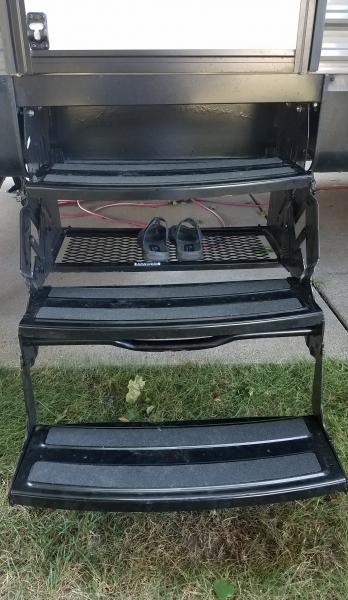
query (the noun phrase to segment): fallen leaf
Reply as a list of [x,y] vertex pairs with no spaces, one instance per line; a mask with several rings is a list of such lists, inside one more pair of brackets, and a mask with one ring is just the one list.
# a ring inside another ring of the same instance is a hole
[[141,376],[137,375],[136,376],[135,378],[130,380],[128,384],[128,391],[126,397],[126,402],[129,404],[133,404],[137,401],[143,390],[145,386],[145,382]]
[[218,579],[220,580],[215,580],[213,584],[213,588],[218,600],[226,600],[231,599],[233,600],[236,596],[236,589],[234,585],[227,581],[222,579]]
[[153,405],[149,406],[147,406],[146,411],[147,416],[148,416],[152,413],[155,408],[155,406]]

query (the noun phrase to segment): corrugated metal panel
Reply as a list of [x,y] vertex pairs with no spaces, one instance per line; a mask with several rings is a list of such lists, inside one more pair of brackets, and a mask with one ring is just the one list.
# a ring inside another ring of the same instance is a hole
[[348,73],[348,0],[328,0],[322,50],[319,71],[329,73]]
[[6,72],[5,69],[5,60],[3,47],[3,43],[1,34],[1,30],[0,32],[0,74],[4,74]]

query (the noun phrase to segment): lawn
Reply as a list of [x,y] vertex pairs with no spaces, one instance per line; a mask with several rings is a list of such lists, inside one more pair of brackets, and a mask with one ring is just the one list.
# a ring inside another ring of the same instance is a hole
[[[348,599],[348,500],[342,496],[261,507],[196,513],[131,514],[89,513],[10,508],[7,502],[7,490],[24,434],[24,417],[20,377],[17,370],[3,369],[0,373],[0,462],[1,484],[0,519],[0,598],[11,600],[212,600],[216,597],[213,588],[214,582],[223,578],[233,586],[232,598],[240,600],[343,600]],[[41,422],[131,419],[151,420],[258,415],[292,415],[310,412],[311,363],[285,365],[235,366],[231,367],[222,365],[145,368],[45,369],[33,370]],[[328,361],[326,371],[326,407],[327,423],[342,460],[348,467],[348,362]],[[138,401],[131,407],[125,402],[128,382],[138,374],[145,380],[145,387]]]

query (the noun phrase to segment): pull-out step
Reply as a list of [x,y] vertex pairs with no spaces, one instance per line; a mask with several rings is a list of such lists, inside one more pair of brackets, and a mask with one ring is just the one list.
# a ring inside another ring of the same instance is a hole
[[41,344],[72,342],[101,342],[123,340],[156,340],[224,335],[249,336],[300,329],[312,328],[324,322],[321,310],[314,302],[309,284],[302,284],[293,279],[268,280],[182,285],[113,287],[71,287],[43,288],[30,301],[27,311],[20,324],[20,336]]
[[95,188],[112,189],[113,198],[143,197],[143,199],[156,197],[176,199],[188,198],[197,195],[219,195],[234,191],[281,189],[293,189],[307,186],[311,183],[312,175],[307,173],[297,164],[277,157],[265,158],[238,158],[228,157],[222,158],[189,158],[158,160],[80,161],[68,160],[50,165],[41,169],[32,179],[29,188],[45,191],[50,188],[60,188],[67,193],[84,189],[90,192]]
[[194,509],[274,502],[325,494],[346,488],[346,478],[327,437],[316,417],[296,417],[186,423],[154,424],[39,426],[34,429],[26,442],[10,493],[10,499],[13,504],[94,510],[141,511],[153,510]]

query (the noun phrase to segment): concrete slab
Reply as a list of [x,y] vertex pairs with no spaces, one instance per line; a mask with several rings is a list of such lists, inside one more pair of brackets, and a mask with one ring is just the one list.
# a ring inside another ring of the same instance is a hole
[[333,310],[337,313],[344,324],[348,329],[348,190],[338,189],[332,189],[328,191],[322,191],[318,192],[321,228],[321,258],[315,276],[315,284],[329,302]]
[[[240,342],[208,351],[195,352],[142,354],[109,347],[72,347],[41,349],[37,365],[54,365],[62,363],[70,365],[83,366],[104,363],[115,365],[128,363],[141,364],[177,364],[189,361],[208,362],[242,363],[271,361],[280,362],[301,357],[309,357],[303,339],[281,339]],[[4,192],[11,182],[6,182],[0,193],[0,344],[0,365],[18,366],[19,362],[17,334],[18,323],[24,312],[27,298],[24,283],[19,273],[19,251],[18,218],[20,207],[15,197]],[[347,207],[331,193],[323,192],[320,195],[323,213],[327,210],[327,217],[321,219],[322,237],[322,266],[317,278],[318,282],[330,272],[336,274],[343,271],[341,246],[346,242],[343,234],[348,210],[348,192],[341,194],[346,197]],[[80,285],[92,285],[98,282],[106,284],[132,284],[148,282],[145,274],[110,273],[101,275],[80,273],[67,275],[55,274],[49,280],[60,286],[70,281]],[[326,315],[326,353],[331,356],[348,358],[348,334],[330,309],[319,299]],[[195,273],[189,271],[166,274],[169,282],[220,281],[227,279],[254,278],[256,274],[251,271],[214,271]],[[264,218],[257,208],[216,206],[212,204],[227,223],[243,225],[252,224]],[[216,226],[216,216],[191,205],[166,207],[162,210],[169,223],[176,222],[181,218],[191,215],[200,220],[203,225]],[[336,227],[341,226],[342,236],[332,235],[331,224],[335,221],[336,202],[340,205]],[[157,213],[145,208],[132,216],[146,221]],[[272,269],[271,276],[268,270],[258,271],[257,277],[285,276],[281,269]],[[130,208],[125,207],[117,209],[117,216],[130,219]],[[95,221],[92,216],[81,219],[82,226],[95,226]],[[163,274],[151,273],[151,283],[163,282]],[[337,279],[337,298],[341,293],[343,302],[345,293]],[[115,223],[103,221],[102,226],[115,226]],[[114,208],[105,213],[115,215]],[[264,202],[266,198],[259,196],[260,201]],[[325,256],[328,262],[325,271]],[[249,204],[251,200],[243,198]]]

